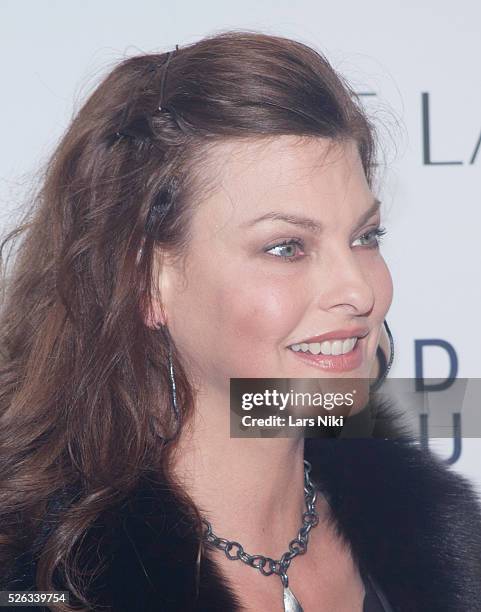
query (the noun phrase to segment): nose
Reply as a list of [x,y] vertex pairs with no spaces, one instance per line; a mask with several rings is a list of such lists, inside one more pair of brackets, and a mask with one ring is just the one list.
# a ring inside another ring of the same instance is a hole
[[374,306],[375,298],[374,283],[366,273],[362,260],[351,248],[337,248],[329,253],[325,262],[324,272],[319,280],[319,305],[324,310],[331,310],[335,309],[344,310],[348,314],[368,316]]

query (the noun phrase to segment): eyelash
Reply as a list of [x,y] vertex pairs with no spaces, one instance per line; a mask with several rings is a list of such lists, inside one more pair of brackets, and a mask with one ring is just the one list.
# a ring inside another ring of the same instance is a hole
[[[370,249],[378,249],[382,241],[382,237],[387,233],[387,229],[384,227],[377,227],[365,233],[358,238],[361,239],[373,234],[377,241],[371,246],[363,245]],[[302,249],[304,248],[304,243],[302,240],[295,238],[284,241],[266,249],[266,253],[273,249],[285,246],[296,245]],[[269,256],[280,258],[283,262],[289,263],[293,263],[302,258],[302,256],[296,257],[290,257],[274,255]]]

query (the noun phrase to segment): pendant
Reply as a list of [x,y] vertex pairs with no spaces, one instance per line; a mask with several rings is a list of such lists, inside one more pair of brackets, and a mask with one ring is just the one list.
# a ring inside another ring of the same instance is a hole
[[284,603],[284,612],[303,612],[303,609],[298,601],[292,592],[289,587],[284,587],[283,597]]

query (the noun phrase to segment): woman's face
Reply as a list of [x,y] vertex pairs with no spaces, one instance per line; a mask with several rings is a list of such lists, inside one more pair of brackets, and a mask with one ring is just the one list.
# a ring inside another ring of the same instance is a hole
[[[383,322],[392,300],[392,283],[389,271],[379,250],[375,232],[380,223],[380,214],[366,180],[356,146],[351,142],[341,144],[318,138],[302,139],[292,136],[281,136],[268,141],[230,142],[219,145],[215,153],[216,189],[196,207],[191,228],[191,240],[183,269],[166,263],[161,271],[161,285],[166,324],[185,362],[206,386],[228,393],[230,378],[368,378],[373,367]],[[351,350],[345,339],[364,335]],[[330,333],[330,342],[315,337]],[[343,356],[334,354],[348,350]]]

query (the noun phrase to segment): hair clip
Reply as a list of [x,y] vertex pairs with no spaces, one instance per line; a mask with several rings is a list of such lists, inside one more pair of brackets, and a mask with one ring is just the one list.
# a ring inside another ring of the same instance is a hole
[[152,137],[151,127],[148,118],[144,116],[141,116],[132,121],[127,125],[120,129],[115,133],[116,140],[123,138],[132,139],[139,142],[147,140]]
[[145,224],[145,233],[153,235],[156,229],[165,219],[174,203],[175,198],[179,185],[179,179],[175,176],[171,176],[160,189],[150,207]]
[[[113,137],[115,142],[125,138],[129,139],[131,138],[144,140],[151,137],[151,127],[150,123],[146,117],[139,117],[127,126],[116,131]],[[163,97],[167,73],[168,65],[171,59],[179,49],[177,43],[175,49],[175,50],[168,52],[166,60],[162,66],[162,76],[160,88],[160,97],[157,110],[161,112],[169,112],[169,109],[165,106],[163,106]],[[158,65],[149,67],[149,71],[158,69]],[[120,124],[122,125],[122,120]]]
[[157,111],[164,112],[168,112],[169,110],[167,107],[163,106],[163,98],[164,90],[166,79],[168,66],[171,59],[178,50],[178,44],[176,44],[175,50],[168,52],[166,60],[162,67],[163,69],[161,82],[160,89],[160,95],[158,107]]

